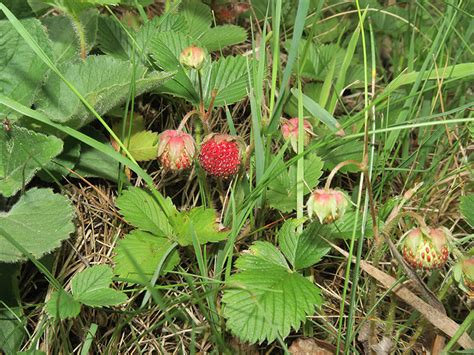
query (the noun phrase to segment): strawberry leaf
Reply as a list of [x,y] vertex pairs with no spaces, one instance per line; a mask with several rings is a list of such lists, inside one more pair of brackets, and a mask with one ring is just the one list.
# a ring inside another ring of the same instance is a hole
[[109,288],[113,274],[112,269],[107,265],[94,265],[76,274],[73,278],[71,288],[74,299],[81,303],[92,307],[96,307],[116,305],[124,302],[127,300],[127,296],[122,292]]
[[11,130],[7,132],[3,129],[0,130],[0,194],[9,197],[13,195],[23,187],[32,179],[36,171],[40,169],[60,153],[63,148],[63,142],[54,136],[47,136],[12,124]]
[[79,315],[80,311],[81,304],[73,298],[70,294],[65,291],[61,289],[61,290],[52,292],[51,296],[46,305],[46,309],[48,314],[53,318],[64,320],[70,318],[74,318]]
[[[1,41],[0,42],[0,93],[28,107],[33,103],[34,96],[41,85],[43,80],[47,73],[48,69],[47,65],[37,58],[36,54],[24,40],[9,21],[4,20],[0,22]],[[51,56],[51,46],[45,31],[40,22],[35,19],[29,19],[20,21],[25,28],[47,55]],[[8,116],[10,119],[19,117],[17,113],[6,107],[0,104],[0,117]]]
[[[284,169],[281,173],[271,180],[268,186],[267,198],[270,206],[283,212],[290,212],[296,209],[297,191],[296,165],[291,165],[287,171],[284,167],[284,162],[280,159],[277,163],[276,170]],[[318,185],[320,177],[322,173],[323,162],[319,157],[310,153],[304,161],[304,195],[308,194]]]
[[470,194],[465,196],[461,197],[460,202],[460,208],[461,212],[468,224],[472,227],[474,227],[474,194]]
[[[116,204],[122,214],[127,222],[140,229],[151,233],[158,236],[169,236],[173,234],[173,230],[165,214],[164,214],[157,201],[151,194],[144,190],[136,187],[132,187],[122,193],[122,195],[117,199]],[[166,206],[165,206],[169,211],[177,213],[177,212],[170,198],[164,199]]]
[[207,209],[201,206],[193,209],[189,212],[185,211],[175,216],[174,220],[175,224],[176,241],[182,246],[191,245],[193,244],[193,234],[196,237],[199,244],[204,244],[210,242],[216,242],[226,239],[230,232],[221,229],[217,222],[217,215],[215,209]]
[[[172,75],[165,72],[158,73],[154,72],[149,74],[144,66],[135,67],[130,63],[106,56],[90,56],[83,62],[60,64],[59,69],[67,80],[78,90],[100,115],[104,114],[113,108],[125,102],[129,94],[133,70],[136,79],[135,86],[135,92],[136,96],[155,89]],[[76,128],[82,127],[94,119],[93,114],[87,109],[74,92],[56,75],[51,75],[39,95],[36,103],[38,111],[45,113],[54,121]]]
[[318,223],[313,223],[306,227],[300,235],[295,229],[305,220],[296,220],[292,219],[285,222],[278,233],[278,240],[281,250],[296,270],[304,269],[313,265],[320,261],[330,250],[329,246],[321,237],[327,229]]
[[[0,212],[0,229],[9,235],[27,251],[32,254],[35,258],[39,258],[59,247],[62,241],[68,238],[70,234],[74,231],[74,226],[72,222],[73,212],[73,208],[69,202],[64,196],[54,193],[49,189],[35,189],[25,192],[9,212],[5,213]],[[0,262],[15,262],[26,260],[25,256],[0,233]]]
[[[166,257],[166,253],[172,244],[168,238],[156,236],[139,230],[135,230],[118,241],[117,245],[113,251],[117,254],[114,258],[115,266],[115,273],[123,278],[143,282],[142,278],[143,276],[149,280],[151,279],[163,257]],[[166,261],[163,265],[163,274],[174,269],[175,266],[179,264],[180,259],[177,251],[173,251]],[[129,260],[134,257],[134,260]]]

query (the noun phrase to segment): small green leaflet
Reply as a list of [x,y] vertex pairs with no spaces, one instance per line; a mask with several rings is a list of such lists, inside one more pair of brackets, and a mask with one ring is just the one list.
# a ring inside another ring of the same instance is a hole
[[176,240],[180,245],[184,246],[193,244],[193,230],[200,245],[210,242],[216,242],[226,239],[230,232],[225,230],[220,230],[219,226],[216,221],[218,216],[214,209],[207,209],[201,206],[201,207],[194,208],[188,212],[182,212],[175,217],[175,224]]
[[[122,193],[122,195],[117,198],[116,204],[122,214],[127,222],[140,229],[149,232],[154,235],[168,237],[173,234],[173,230],[167,218],[157,201],[152,194],[142,189],[136,187],[132,187]],[[178,213],[177,212],[170,198],[165,199],[166,208],[173,213]]]
[[[267,199],[270,206],[284,212],[289,212],[295,210],[296,208],[297,193],[296,164],[291,165],[287,171],[284,167],[285,163],[280,159],[277,163],[276,171],[284,170],[269,182],[267,194]],[[304,179],[305,183],[304,192],[305,195],[311,192],[311,190],[318,185],[320,177],[322,173],[323,162],[319,157],[311,153],[304,161]]]
[[113,272],[110,266],[106,265],[95,265],[84,270],[73,276],[71,288],[74,299],[86,305],[93,307],[108,306],[120,304],[127,300],[127,296],[122,292],[121,292],[108,287],[112,281]]
[[[132,128],[130,129],[130,124],[128,123],[125,128],[125,137],[122,139],[123,143],[127,148],[135,160],[140,161],[147,161],[156,159],[158,150],[158,133],[146,130],[143,118],[140,114],[133,117]],[[113,129],[119,138],[121,136],[122,127],[120,121],[117,124],[113,125]]]
[[305,220],[300,220],[290,219],[285,222],[278,233],[278,241],[282,252],[291,263],[295,270],[303,269],[312,266],[318,262],[330,251],[330,246],[320,237],[327,237],[328,229],[316,222],[307,226],[300,235],[295,229]]
[[[155,272],[158,265],[172,244],[168,238],[153,235],[149,233],[139,230],[134,230],[122,239],[118,241],[117,245],[114,250],[115,254],[114,260],[115,264],[115,272],[118,276],[131,281],[135,280],[142,283],[144,277],[148,282]],[[178,252],[175,249],[168,258],[162,269],[162,274],[172,270],[178,265],[180,260]],[[133,262],[130,258],[134,258]]]
[[63,290],[54,291],[51,296],[46,305],[46,309],[48,313],[51,317],[56,318],[63,320],[70,318],[74,318],[79,315],[80,311],[81,304],[77,301],[68,293]]
[[113,272],[109,265],[94,265],[74,275],[72,279],[71,291],[72,295],[62,290],[52,292],[51,297],[47,303],[47,310],[50,316],[54,318],[58,318],[62,320],[75,317],[80,313],[81,303],[91,307],[99,307],[117,305],[123,303],[127,300],[127,296],[123,292],[115,290],[109,287],[112,281]]
[[461,197],[460,202],[460,208],[461,212],[468,224],[472,227],[474,227],[474,194],[468,194],[470,195],[463,196]]
[[227,319],[227,327],[242,340],[252,343],[261,343],[266,340],[271,343],[279,336],[285,338],[292,329],[298,330],[306,318],[314,312],[315,308],[323,304],[319,289],[309,280],[300,274],[289,269],[284,257],[278,249],[270,243],[258,241],[253,244],[248,252],[243,253],[235,262],[239,272],[231,276],[227,283],[222,300],[224,304],[224,315]]

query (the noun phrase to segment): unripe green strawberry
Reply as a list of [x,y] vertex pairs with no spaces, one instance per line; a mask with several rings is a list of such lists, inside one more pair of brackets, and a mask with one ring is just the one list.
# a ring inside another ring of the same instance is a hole
[[198,70],[201,69],[205,58],[205,54],[203,49],[194,45],[191,45],[183,50],[180,55],[179,60],[182,65],[189,69],[194,69]]
[[331,223],[338,219],[342,218],[349,204],[349,200],[345,192],[339,190],[329,189],[317,189],[312,192],[307,202],[307,210],[309,218],[312,218],[314,214],[317,216],[321,224],[326,224]]
[[[287,141],[289,140],[292,147],[295,152],[297,152],[299,118],[292,118],[288,120],[286,119],[282,119],[281,127],[281,131],[283,138]],[[303,136],[304,146],[308,145],[310,141],[314,134],[313,133],[312,126],[308,120],[304,119],[303,122]]]
[[467,288],[469,288],[472,293],[474,293],[474,257],[470,257],[463,260],[461,265],[462,269],[462,275],[463,281]]
[[406,261],[415,268],[422,269],[431,269],[441,267],[446,263],[449,254],[448,243],[448,238],[449,232],[444,228],[415,228],[411,230],[406,234],[403,245],[403,254]]

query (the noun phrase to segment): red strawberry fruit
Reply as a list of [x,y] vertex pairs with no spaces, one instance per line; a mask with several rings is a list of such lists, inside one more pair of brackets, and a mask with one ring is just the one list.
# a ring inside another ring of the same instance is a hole
[[415,268],[424,269],[431,269],[441,267],[446,263],[449,254],[448,243],[448,238],[449,232],[444,228],[434,228],[425,227],[421,228],[415,228],[408,232],[405,237],[403,247],[403,253],[405,260]]
[[207,174],[220,178],[228,178],[238,173],[242,162],[242,153],[244,145],[240,138],[225,134],[214,134],[209,135],[204,139],[200,149],[199,160],[200,164]]
[[158,158],[164,169],[175,171],[183,170],[189,168],[195,155],[195,143],[192,136],[179,130],[166,130],[159,135]]

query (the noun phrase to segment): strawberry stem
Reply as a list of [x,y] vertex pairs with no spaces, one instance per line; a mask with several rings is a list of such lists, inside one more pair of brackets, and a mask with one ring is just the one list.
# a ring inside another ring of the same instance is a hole
[[185,125],[189,119],[192,115],[197,114],[197,112],[196,110],[192,110],[185,115],[180,123],[180,124],[177,129],[177,131],[181,132],[183,129]]
[[87,56],[87,42],[86,37],[85,30],[78,16],[74,14],[69,14],[72,24],[78,38],[80,46],[80,55],[82,60],[85,60]]
[[330,173],[326,181],[324,189],[325,188],[327,191],[330,187],[332,181],[336,173],[343,167],[349,165],[354,165],[361,170],[363,170],[363,164],[358,162],[354,160],[348,160],[340,163],[335,166]]

